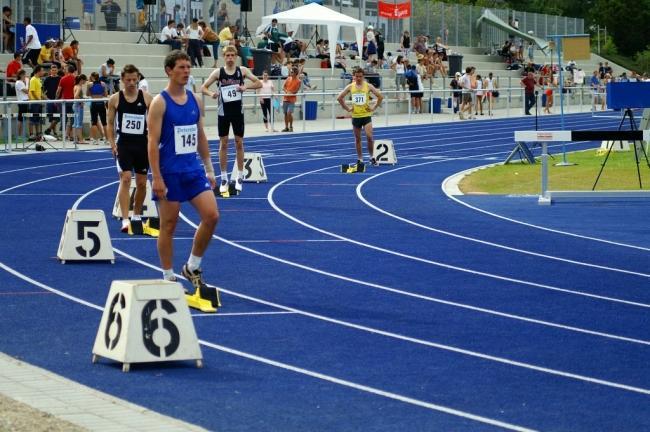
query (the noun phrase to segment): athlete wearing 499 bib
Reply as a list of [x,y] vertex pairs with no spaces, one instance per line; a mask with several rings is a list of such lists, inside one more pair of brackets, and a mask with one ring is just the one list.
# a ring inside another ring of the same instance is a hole
[[122,218],[122,232],[128,231],[129,222],[130,186],[131,188],[132,171],[135,172],[136,188],[134,200],[132,221],[137,221],[141,219],[143,205],[146,193],[146,186],[149,164],[147,150],[147,124],[146,119],[148,108],[152,100],[151,95],[137,89],[139,70],[133,65],[125,65],[121,74],[121,79],[124,89],[112,95],[108,103],[108,109],[106,135],[111,145],[113,153],[117,160],[120,179],[120,185],[118,191],[118,197]]
[[[246,67],[240,67],[234,66],[238,51],[232,46],[226,46],[224,50],[225,66],[214,71],[204,83],[200,89],[203,94],[218,100],[218,132],[220,140],[219,156],[221,175],[221,179],[219,191],[224,194],[228,189],[227,159],[228,155],[228,136],[231,125],[235,136],[236,154],[236,175],[233,180],[238,191],[242,191],[243,181],[244,147],[243,145],[244,125],[242,94],[245,90],[261,88],[262,84]],[[215,82],[219,88],[213,93],[209,88]],[[253,82],[249,85],[245,85],[245,77]]]

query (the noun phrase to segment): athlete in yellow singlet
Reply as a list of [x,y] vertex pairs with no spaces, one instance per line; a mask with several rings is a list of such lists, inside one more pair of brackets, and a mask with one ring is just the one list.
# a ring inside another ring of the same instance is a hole
[[[353,130],[358,160],[358,164],[363,164],[363,159],[361,133],[362,127],[365,131],[370,163],[377,166],[377,162],[373,156],[373,130],[371,120],[372,114],[382,102],[383,98],[381,92],[365,80],[364,76],[364,72],[362,68],[356,67],[353,73],[354,79],[339,95],[337,99],[339,103],[346,111],[351,113]],[[346,103],[345,99],[349,93],[351,96],[351,106]],[[370,97],[371,93],[375,98],[375,102],[371,104]]]

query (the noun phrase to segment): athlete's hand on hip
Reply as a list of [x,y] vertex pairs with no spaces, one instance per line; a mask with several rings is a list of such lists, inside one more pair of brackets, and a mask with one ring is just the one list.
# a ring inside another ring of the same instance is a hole
[[213,173],[206,173],[206,176],[207,178],[210,183],[211,189],[215,189],[217,183],[216,182],[215,174]]
[[162,200],[166,199],[166,197],[167,189],[163,179],[160,177],[154,177],[152,183],[152,190],[154,194],[158,199]]
[[243,93],[244,92],[248,89],[247,88],[245,85],[240,85],[239,87],[239,91]]

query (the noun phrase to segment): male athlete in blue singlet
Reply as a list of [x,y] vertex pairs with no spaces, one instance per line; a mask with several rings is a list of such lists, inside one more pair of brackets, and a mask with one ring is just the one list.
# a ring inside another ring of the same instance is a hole
[[[183,276],[190,280],[195,289],[204,291],[206,287],[202,277],[201,261],[217,225],[219,214],[215,197],[212,191],[216,185],[214,171],[210,156],[207,138],[203,129],[202,114],[202,106],[199,99],[191,92],[184,89],[190,74],[190,57],[182,51],[174,50],[167,55],[164,63],[165,71],[169,78],[168,86],[152,100],[148,115],[148,155],[153,178],[152,191],[159,204],[160,222],[160,233],[157,244],[164,280],[175,280],[173,268],[173,237],[180,210],[181,202],[188,201],[196,208],[201,220],[194,237],[191,253],[187,262],[182,269]],[[214,308],[221,305],[213,302]]]

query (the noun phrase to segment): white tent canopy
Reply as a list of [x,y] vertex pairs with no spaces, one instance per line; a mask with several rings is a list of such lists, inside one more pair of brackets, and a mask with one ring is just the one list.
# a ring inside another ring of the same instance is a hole
[[[364,23],[360,21],[315,3],[311,3],[306,5],[275,14],[262,17],[261,24],[257,30],[258,35],[273,19],[277,19],[279,24],[286,24],[289,29],[295,32],[301,24],[316,25],[323,25],[327,27],[328,38],[333,41],[337,40],[341,26],[348,26],[354,28],[356,39],[360,53],[363,46],[363,37]],[[335,46],[330,47],[330,61],[333,69],[334,68],[336,55]]]

